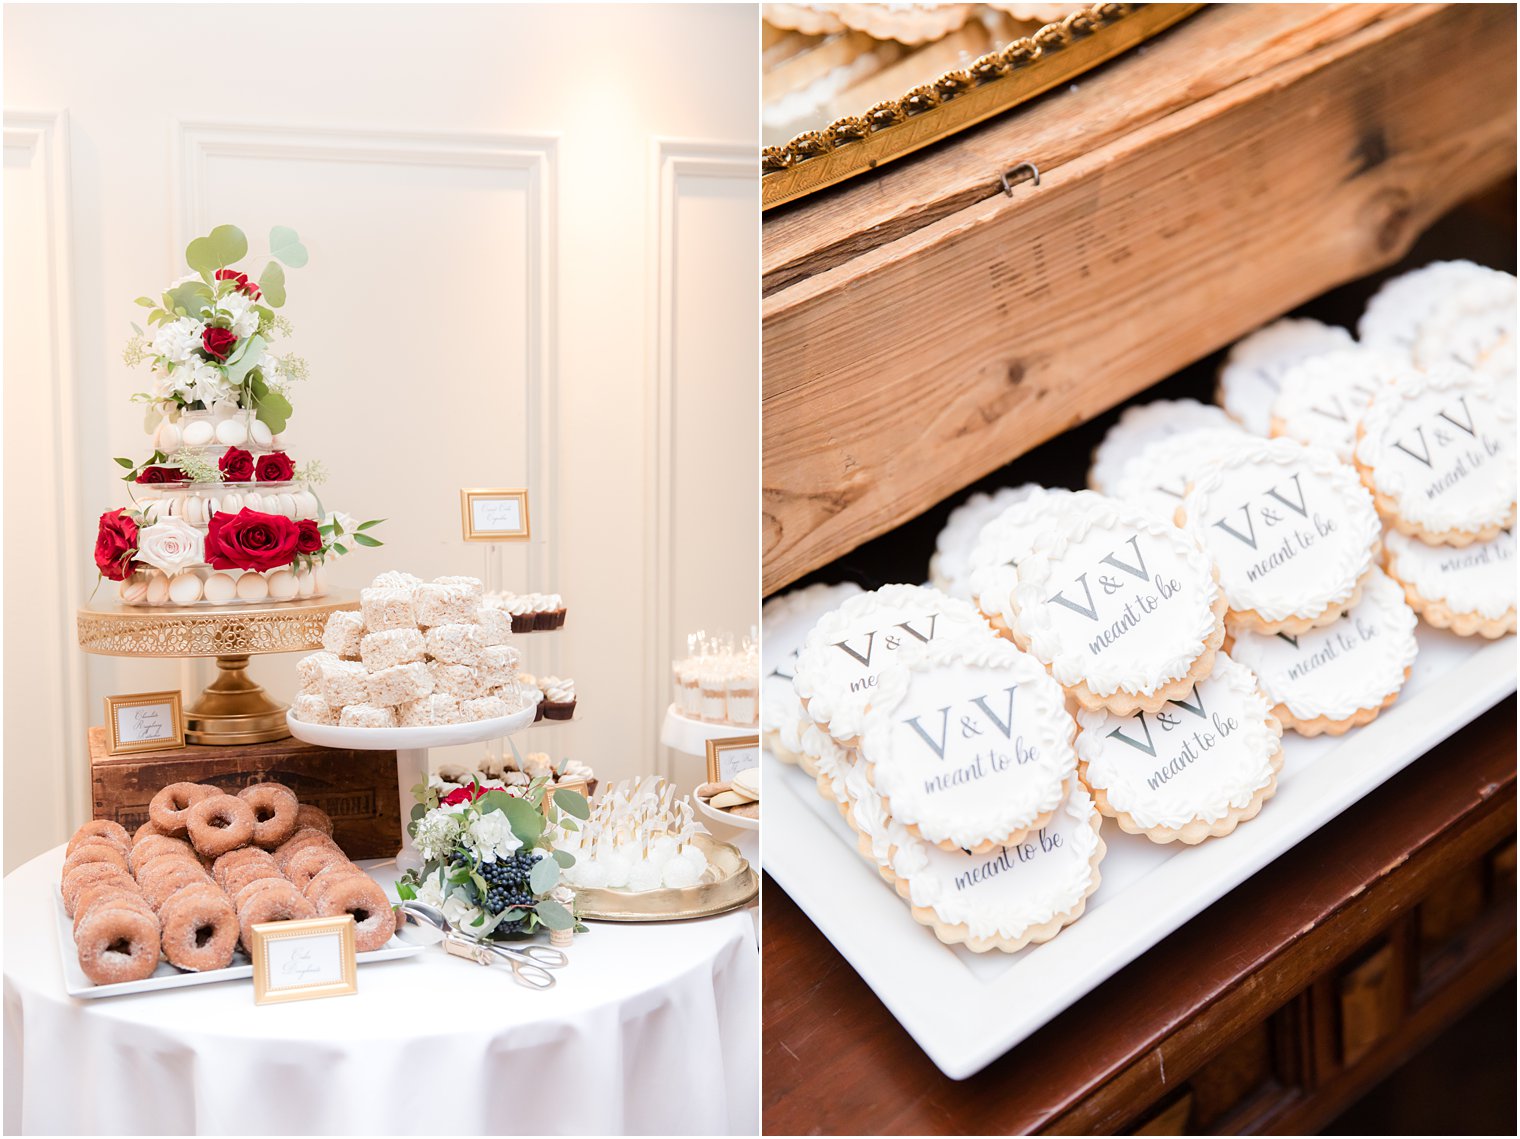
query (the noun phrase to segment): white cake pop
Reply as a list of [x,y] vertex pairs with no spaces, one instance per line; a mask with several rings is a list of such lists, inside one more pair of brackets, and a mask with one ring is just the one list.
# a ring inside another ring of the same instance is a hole
[[665,887],[670,888],[683,888],[696,885],[700,877],[700,873],[684,857],[674,857],[667,862],[663,869],[662,880]]
[[577,882],[578,886],[589,889],[606,887],[608,879],[607,868],[597,861],[588,861],[581,864]]
[[649,859],[642,859],[632,866],[629,876],[627,888],[633,892],[644,892],[658,888],[661,884],[662,878],[662,869]]
[[599,856],[597,861],[606,868],[608,888],[618,889],[627,887],[634,860],[627,854],[614,847],[608,852]]
[[705,854],[700,848],[693,844],[687,844],[680,852],[681,858],[690,864],[699,875],[705,871],[709,863]]

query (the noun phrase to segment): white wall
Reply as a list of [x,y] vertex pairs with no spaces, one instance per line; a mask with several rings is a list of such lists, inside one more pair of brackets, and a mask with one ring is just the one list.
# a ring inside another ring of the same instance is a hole
[[[757,18],[751,6],[10,6],[5,11],[5,868],[61,840],[88,811],[87,723],[99,722],[103,695],[184,685],[193,696],[211,666],[84,657],[72,643],[72,613],[95,579],[89,560],[96,516],[127,501],[111,456],[145,453],[139,414],[127,399],[146,379],[119,360],[138,297],[180,275],[185,240],[222,221],[241,225],[257,250],[272,223],[294,226],[312,253],[309,267],[289,273],[291,347],[312,364],[287,437],[295,459],[322,458],[330,473],[323,499],[361,517],[386,516],[385,547],[337,563],[337,584],[356,588],[382,569],[484,573],[485,549],[459,540],[460,486],[530,486],[535,541],[503,550],[506,586],[564,593],[571,613],[564,633],[528,641],[529,667],[576,677],[585,723],[525,736],[530,747],[584,759],[610,778],[665,767],[688,784],[700,777],[698,761],[659,755],[658,718],[668,698],[668,658],[694,626],[745,628],[756,620],[758,191],[754,166]],[[259,659],[254,674],[281,698],[292,693],[292,656]]]

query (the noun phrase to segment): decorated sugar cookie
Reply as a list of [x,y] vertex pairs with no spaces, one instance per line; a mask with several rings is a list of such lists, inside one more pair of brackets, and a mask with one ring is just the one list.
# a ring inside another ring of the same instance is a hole
[[1396,531],[1385,534],[1385,566],[1388,574],[1403,587],[1407,603],[1429,624],[1464,636],[1479,635],[1493,639],[1516,630],[1516,545],[1513,530],[1504,530],[1492,539],[1463,547],[1431,546]]
[[1421,326],[1413,346],[1413,361],[1425,371],[1445,365],[1458,365],[1513,380],[1515,372],[1515,344],[1517,309],[1516,280],[1508,274],[1495,273],[1445,296]]
[[1515,407],[1511,386],[1491,376],[1455,367],[1443,367],[1424,374],[1411,373],[1378,393],[1363,415],[1354,457],[1358,472],[1375,497],[1377,509],[1393,528],[1432,544],[1463,545],[1492,538],[1514,523],[1516,502]]
[[1222,638],[1225,601],[1209,557],[1194,537],[1156,515],[1091,492],[1080,492],[1066,502],[1061,525],[1036,542],[1033,552],[1018,563],[1012,637],[1036,657],[1082,706],[1127,714],[1137,710],[1156,711],[1170,698],[1186,695],[1209,671]]
[[1509,275],[1466,261],[1444,261],[1431,263],[1386,281],[1370,301],[1358,324],[1358,335],[1364,344],[1386,349],[1413,361],[1415,344],[1435,313],[1449,297],[1479,287]]
[[1154,842],[1196,844],[1209,837],[1222,837],[1256,815],[1274,792],[1282,761],[1281,728],[1250,670],[1221,652],[1209,677],[1197,684],[1190,696],[1169,701],[1158,713],[1121,717],[1105,712],[1080,711],[1077,747],[1081,777],[1103,816],[1115,818],[1126,833],[1142,834]]
[[1156,401],[1126,409],[1095,450],[1088,476],[1088,488],[1101,493],[1114,494],[1129,463],[1155,444],[1182,434],[1205,429],[1240,431],[1239,425],[1221,408],[1189,399]]
[[983,526],[968,559],[969,586],[973,602],[1001,635],[1010,637],[1013,618],[1013,590],[1017,580],[1016,564],[1032,550],[1035,541],[1045,535],[1058,520],[1074,493],[1061,487],[1034,491]]
[[881,678],[896,666],[902,646],[945,641],[968,644],[988,641],[996,636],[974,607],[931,588],[899,584],[851,597],[819,620],[808,634],[797,660],[794,688],[811,720],[826,727],[837,741],[852,747],[858,740],[863,717],[872,704]]
[[1229,656],[1254,671],[1281,724],[1304,735],[1338,734],[1371,721],[1397,698],[1417,655],[1414,612],[1405,601],[1401,587],[1376,568],[1364,580],[1359,601],[1340,620],[1298,635],[1233,631]]
[[1279,393],[1272,409],[1270,434],[1331,451],[1343,462],[1351,462],[1360,417],[1378,390],[1409,369],[1409,365],[1391,353],[1372,348],[1358,347],[1326,353],[1295,364],[1283,374]]
[[824,799],[834,803],[844,812],[848,803],[844,780],[859,762],[858,749],[841,745],[820,725],[810,723],[801,734],[798,752],[798,764],[814,779],[819,793]]
[[763,745],[784,763],[795,764],[800,746],[800,733],[810,723],[792,684],[797,658],[807,633],[821,616],[847,599],[864,591],[854,583],[826,584],[820,583],[783,594],[766,602],[762,609],[761,682],[761,725]]
[[909,903],[915,921],[932,928],[939,939],[948,944],[964,944],[974,952],[1014,952],[1029,944],[1046,942],[1083,914],[1087,900],[1100,886],[1099,865],[1107,851],[1100,835],[1101,819],[1084,787],[1076,782],[1048,825],[1020,842],[979,854],[944,850],[918,840],[895,822],[865,779],[851,779],[852,799],[849,820],[860,836],[860,851],[875,861],[881,873]]
[[1282,439],[1257,442],[1202,467],[1179,509],[1178,520],[1206,546],[1218,565],[1219,579],[1229,603],[1231,627],[1294,633],[1332,622],[1356,600],[1359,580],[1376,564],[1381,528],[1370,498],[1352,469],[1324,450]]
[[1220,371],[1216,396],[1217,402],[1250,433],[1265,437],[1269,430],[1272,407],[1277,397],[1283,373],[1293,365],[1314,356],[1355,346],[1351,335],[1344,329],[1305,318],[1280,319],[1252,333],[1232,346]]
[[1190,483],[1202,465],[1215,458],[1223,458],[1237,451],[1245,440],[1253,439],[1236,427],[1229,430],[1209,429],[1184,433],[1150,447],[1131,460],[1113,491],[1113,497],[1151,512],[1168,521],[1172,521]]
[[969,601],[973,599],[970,584],[970,556],[983,527],[995,519],[1008,507],[1024,501],[1033,493],[1044,489],[1033,483],[1014,487],[999,488],[991,494],[976,493],[953,510],[936,539],[936,552],[931,558],[929,568],[929,583],[950,596]]

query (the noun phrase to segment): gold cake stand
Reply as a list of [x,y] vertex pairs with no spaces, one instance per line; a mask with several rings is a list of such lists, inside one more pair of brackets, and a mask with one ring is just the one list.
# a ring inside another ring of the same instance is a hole
[[215,745],[251,744],[288,738],[287,707],[273,700],[246,672],[250,655],[312,650],[320,647],[323,629],[330,613],[359,608],[356,594],[335,590],[319,598],[271,604],[202,605],[172,608],[130,606],[113,599],[88,602],[77,611],[77,635],[83,651],[101,655],[162,658],[216,658],[219,675],[185,711],[187,743]]

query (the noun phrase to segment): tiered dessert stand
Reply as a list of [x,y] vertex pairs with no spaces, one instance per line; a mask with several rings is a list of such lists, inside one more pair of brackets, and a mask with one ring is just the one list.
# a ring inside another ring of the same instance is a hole
[[[760,726],[737,726],[696,720],[684,715],[673,702],[667,708],[661,732],[661,743],[675,751],[705,759],[707,741],[759,736]],[[692,800],[696,807],[710,822],[748,834],[732,836],[734,844],[754,863],[759,858],[758,841],[754,834],[759,828],[759,821],[731,815],[713,808],[694,794]]]

